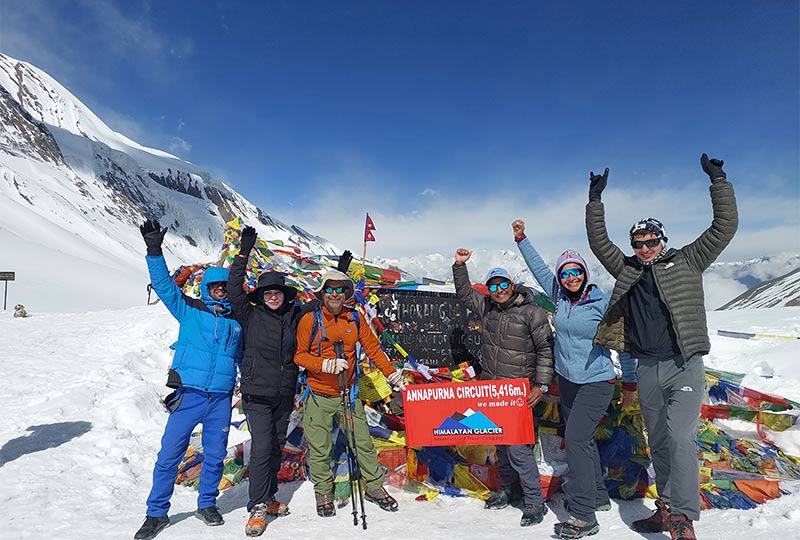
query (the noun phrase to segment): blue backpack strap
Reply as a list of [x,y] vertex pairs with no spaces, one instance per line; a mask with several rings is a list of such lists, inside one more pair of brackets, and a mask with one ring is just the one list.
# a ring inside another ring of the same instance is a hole
[[300,398],[301,403],[305,402],[310,394],[313,394],[310,387],[307,382],[307,375],[305,370],[303,370],[298,379],[298,384],[306,386]]
[[318,333],[321,333],[318,343],[317,350],[317,355],[321,357],[321,342],[327,339],[326,333],[322,318],[322,313],[321,309],[314,310],[314,312],[312,329],[308,347],[309,352],[311,351],[311,347]]
[[[323,322],[321,309],[315,309],[313,317],[313,321],[311,335],[309,340],[308,349],[310,353],[314,341],[319,333],[320,335],[318,342],[317,351],[317,355],[321,357],[321,344],[323,340],[327,339],[325,328]],[[307,382],[307,375],[305,370],[300,374],[299,381],[300,384],[305,384],[305,389],[301,397],[301,402],[305,402],[309,395],[313,395],[313,392]]]

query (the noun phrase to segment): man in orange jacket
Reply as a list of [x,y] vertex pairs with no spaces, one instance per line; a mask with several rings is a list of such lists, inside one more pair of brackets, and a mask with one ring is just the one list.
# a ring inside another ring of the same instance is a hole
[[[314,292],[322,303],[321,309],[306,314],[300,321],[297,332],[297,351],[294,358],[295,363],[306,370],[306,378],[311,392],[306,402],[304,416],[304,432],[308,445],[308,464],[315,492],[318,516],[329,517],[336,515],[333,497],[333,476],[330,460],[332,445],[331,431],[333,418],[343,428],[342,404],[339,388],[339,375],[345,371],[348,390],[355,385],[357,368],[356,344],[360,342],[366,355],[387,377],[388,383],[402,390],[405,386],[401,370],[393,368],[362,314],[343,305],[354,294],[354,284],[346,274],[332,269],[321,277],[321,286]],[[355,398],[351,406],[358,464],[366,487],[365,498],[388,511],[397,511],[398,503],[383,488],[383,472],[377,458],[377,454],[371,439],[362,402]],[[336,354],[336,343],[342,346],[344,354]]]

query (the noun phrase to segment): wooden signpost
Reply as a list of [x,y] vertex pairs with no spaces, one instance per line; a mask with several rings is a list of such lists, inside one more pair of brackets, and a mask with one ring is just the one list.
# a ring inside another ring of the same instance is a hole
[[8,281],[15,281],[15,272],[0,272],[0,280],[4,281],[5,286],[4,289],[4,299],[3,310],[5,311],[7,307],[7,287]]

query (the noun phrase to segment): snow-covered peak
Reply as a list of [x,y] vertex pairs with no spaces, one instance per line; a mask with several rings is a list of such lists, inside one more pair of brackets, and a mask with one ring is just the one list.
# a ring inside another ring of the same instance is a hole
[[45,72],[28,63],[20,61],[0,53],[0,83],[14,98],[18,103],[36,119],[48,125],[57,127],[90,140],[102,142],[112,148],[138,158],[145,166],[148,155],[158,158],[151,164],[160,169],[166,161],[181,161],[175,156],[160,150],[145,147],[114,131],[109,127],[93,112],[68,90]]

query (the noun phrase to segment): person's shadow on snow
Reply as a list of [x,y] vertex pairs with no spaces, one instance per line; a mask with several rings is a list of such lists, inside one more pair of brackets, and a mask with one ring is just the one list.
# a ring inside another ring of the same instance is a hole
[[24,455],[41,451],[59,446],[90,431],[92,424],[86,421],[76,421],[30,426],[25,430],[32,433],[7,441],[0,449],[0,467]]
[[[249,499],[248,492],[249,482],[244,481],[221,492],[217,500],[217,508],[226,520],[226,522],[237,519],[237,512],[241,512],[243,519],[242,524],[246,523],[248,515],[246,508]],[[280,484],[276,498],[286,504],[290,504],[294,494],[301,486],[304,480],[297,480]],[[185,512],[181,512],[170,516],[171,525],[174,525],[184,520],[195,516],[195,510]],[[278,518],[274,516],[268,516],[268,524]]]

